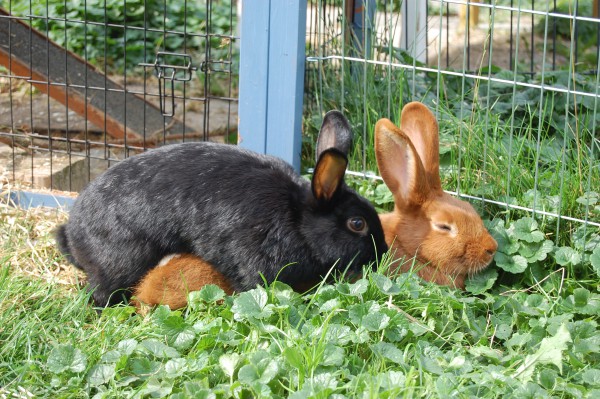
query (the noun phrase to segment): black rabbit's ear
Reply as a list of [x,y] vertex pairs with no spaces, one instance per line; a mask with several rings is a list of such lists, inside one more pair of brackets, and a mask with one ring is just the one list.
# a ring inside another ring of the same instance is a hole
[[329,202],[341,186],[344,180],[344,176],[348,161],[345,154],[334,148],[329,148],[322,152],[317,162],[314,172],[312,182],[312,188],[313,194],[317,200]]
[[330,148],[334,148],[347,156],[352,146],[353,134],[349,122],[341,112],[336,110],[332,110],[325,115],[319,134],[317,142],[316,156],[317,160],[324,151]]

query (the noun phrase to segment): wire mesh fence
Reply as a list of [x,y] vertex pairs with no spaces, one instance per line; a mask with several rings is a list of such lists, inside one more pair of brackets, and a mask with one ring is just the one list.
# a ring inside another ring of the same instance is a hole
[[[410,100],[422,100],[436,112],[440,125],[442,175],[445,189],[471,200],[490,216],[503,212],[535,213],[556,225],[556,237],[564,226],[600,226],[600,177],[598,41],[600,30],[596,0],[549,0],[545,1],[497,0],[482,2],[453,0],[413,2],[373,0],[310,0],[307,5],[307,70],[306,74],[304,159],[311,159],[313,138],[324,112],[335,107],[343,110],[359,133],[351,165],[360,175],[377,173],[373,150],[373,128],[378,118],[387,117],[398,123],[402,106]],[[3,179],[37,187],[76,191],[117,160],[155,146],[178,141],[205,140],[235,142],[237,129],[238,45],[236,0],[168,3],[164,0],[101,1],[91,0],[71,4],[63,0],[25,1],[0,0],[0,109],[0,166]]]
[[[503,214],[535,215],[546,223],[553,223],[556,241],[568,234],[586,234],[600,226],[600,149],[600,83],[598,49],[600,26],[596,1],[547,1],[493,0],[486,2],[448,0],[414,2],[360,0],[314,1],[309,3],[307,41],[307,97],[305,105],[309,132],[314,131],[323,112],[333,108],[343,109],[359,135],[352,166],[359,175],[375,175],[377,170],[373,153],[373,126],[380,117],[387,117],[397,124],[403,104],[414,100],[423,101],[436,112],[440,129],[440,155],[443,188],[476,204],[487,217]],[[363,37],[358,31],[357,25],[365,26]],[[386,202],[382,191],[380,201]]]
[[175,142],[205,140],[234,142],[237,129],[238,45],[236,0],[214,0],[168,2],[164,0],[109,1],[95,0],[68,2],[63,0],[25,1],[0,0],[0,176],[5,180],[22,185],[68,191],[79,191],[92,179],[118,160],[153,147]]

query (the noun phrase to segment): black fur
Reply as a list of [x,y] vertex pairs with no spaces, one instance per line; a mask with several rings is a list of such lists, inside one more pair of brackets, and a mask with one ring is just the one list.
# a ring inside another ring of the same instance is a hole
[[[373,206],[344,184],[342,172],[340,184],[330,200],[315,199],[310,183],[296,174],[292,167],[278,158],[261,155],[232,146],[212,143],[186,143],[163,147],[125,160],[111,168],[95,180],[81,193],[72,210],[67,224],[60,227],[57,233],[59,247],[72,263],[86,272],[96,305],[103,306],[123,301],[121,295],[110,297],[113,292],[131,288],[166,255],[174,253],[193,253],[210,263],[226,277],[236,291],[249,290],[262,282],[259,272],[271,283],[276,278],[291,285],[311,281],[326,274],[338,259],[337,269],[344,270],[351,262],[351,269],[356,270],[387,250],[381,225]],[[362,216],[369,226],[367,234],[362,235],[347,229],[347,220],[354,216]],[[293,263],[280,272],[282,266]]]

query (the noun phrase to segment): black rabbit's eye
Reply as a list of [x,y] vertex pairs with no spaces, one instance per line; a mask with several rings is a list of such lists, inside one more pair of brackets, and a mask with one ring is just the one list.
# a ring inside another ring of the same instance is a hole
[[362,217],[352,217],[347,220],[347,227],[352,231],[358,233],[362,233],[366,232],[367,228],[367,224],[364,218]]

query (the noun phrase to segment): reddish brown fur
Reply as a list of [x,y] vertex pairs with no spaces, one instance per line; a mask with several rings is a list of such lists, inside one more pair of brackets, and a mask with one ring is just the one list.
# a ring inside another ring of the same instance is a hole
[[[135,288],[132,303],[136,308],[138,312],[143,314],[147,312],[148,308],[158,305],[167,305],[172,309],[178,309],[187,306],[187,292],[199,290],[206,284],[214,284],[220,287],[229,295],[233,294],[233,289],[225,277],[207,262],[192,254],[178,254],[170,258],[165,258],[163,263],[149,271],[143,279]],[[312,281],[308,281],[291,287],[298,292],[306,292],[320,282],[316,279]]]
[[144,313],[144,306],[168,305],[172,309],[177,309],[187,306],[187,292],[198,290],[208,284],[214,284],[219,286],[228,294],[232,294],[233,290],[231,286],[221,273],[217,272],[210,264],[191,254],[182,254],[169,259],[166,264],[157,266],[150,271],[135,288],[132,302],[140,312]]
[[[497,248],[497,243],[486,230],[478,214],[470,204],[443,192],[439,175],[439,145],[437,121],[429,109],[421,103],[415,102],[406,105],[402,112],[400,129],[387,119],[378,120],[375,130],[375,148],[378,165],[383,179],[394,195],[395,207],[394,212],[380,215],[387,242],[397,259],[416,257],[419,264],[415,269],[421,278],[442,285],[448,285],[463,288],[466,277],[483,269],[490,263]],[[395,266],[403,272],[410,270],[413,262],[408,261],[404,264]],[[438,226],[452,227],[450,232]]]

